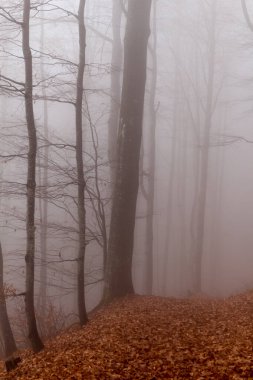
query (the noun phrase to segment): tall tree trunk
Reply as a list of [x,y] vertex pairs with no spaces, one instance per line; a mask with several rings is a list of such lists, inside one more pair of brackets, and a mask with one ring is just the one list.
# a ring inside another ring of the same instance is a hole
[[153,5],[153,45],[151,49],[152,65],[152,73],[150,93],[149,104],[149,121],[150,125],[149,148],[149,168],[148,183],[147,206],[146,234],[146,285],[145,287],[147,294],[152,294],[153,286],[153,226],[154,208],[155,186],[155,182],[156,138],[156,113],[155,100],[157,80],[157,44],[156,21],[156,6],[157,0],[154,0]]
[[108,156],[110,164],[110,174],[111,186],[112,191],[115,183],[116,165],[116,157],[117,153],[116,149],[117,145],[117,134],[119,122],[120,102],[121,79],[122,57],[121,28],[122,11],[121,2],[120,0],[113,0],[112,26],[113,38],[112,42],[111,79],[111,89],[110,93],[111,95],[110,114],[108,124]]
[[[42,162],[42,174],[40,179],[41,191],[41,195],[39,200],[40,204],[40,219],[41,223],[40,228],[40,245],[41,249],[40,266],[40,278],[39,301],[38,303],[39,307],[39,311],[41,314],[41,318],[44,319],[45,315],[46,308],[47,290],[47,234],[48,230],[47,226],[48,220],[48,201],[47,197],[48,195],[47,191],[48,181],[48,158],[49,150],[47,142],[48,142],[48,106],[46,98],[46,89],[43,81],[45,80],[44,65],[43,53],[44,49],[44,34],[45,30],[44,21],[42,17],[41,24],[40,49],[42,53],[40,64],[41,77],[42,81],[42,94],[44,99],[43,104],[43,119],[44,135],[46,143],[44,150],[44,156]],[[41,3],[43,7],[43,0]]]
[[26,219],[27,241],[27,246],[25,259],[26,263],[26,282],[25,305],[28,328],[28,336],[33,350],[37,352],[43,349],[43,344],[39,336],[37,328],[34,306],[34,267],[35,245],[35,226],[34,222],[35,206],[36,173],[36,164],[37,142],[36,130],[35,126],[33,106],[33,79],[32,56],[30,46],[30,0],[24,0],[23,11],[22,38],[22,43],[25,66],[25,106],[27,127],[29,143],[28,158],[27,185],[27,214]]
[[6,303],[4,291],[3,268],[3,257],[1,243],[0,241],[0,324],[1,336],[3,340],[4,349],[4,353],[5,357],[8,357],[12,355],[17,349],[13,334],[8,317]]
[[88,320],[85,303],[85,285],[84,266],[86,243],[86,222],[85,199],[84,201],[85,193],[85,186],[83,158],[83,115],[82,111],[84,86],[83,86],[85,63],[86,37],[86,31],[84,19],[85,0],[80,0],[79,4],[78,15],[79,37],[79,61],[76,88],[76,159],[78,182],[78,211],[79,233],[79,242],[77,284],[78,312],[80,324],[84,325]]
[[170,254],[172,235],[172,226],[173,218],[172,211],[173,213],[174,193],[174,186],[176,170],[176,159],[177,145],[178,123],[178,108],[179,102],[178,79],[178,72],[176,68],[176,72],[174,84],[174,95],[175,97],[173,107],[173,115],[172,124],[173,122],[171,141],[172,146],[171,147],[169,174],[168,194],[166,209],[166,222],[164,256],[163,264],[162,281],[162,287],[163,295],[166,296],[167,295],[168,281],[169,260]]
[[[196,248],[197,240],[197,223],[198,201],[199,180],[200,172],[201,136],[200,132],[201,128],[201,105],[199,100],[200,88],[200,65],[198,51],[199,50],[195,49],[195,73],[194,77],[195,85],[195,97],[194,102],[196,106],[195,112],[196,116],[192,118],[192,122],[193,142],[196,148],[193,152],[193,179],[194,183],[193,188],[193,197],[191,210],[190,217],[190,245],[188,266],[190,269],[188,273],[188,296],[192,293],[193,289],[193,285],[194,263]],[[196,23],[196,28],[195,33],[199,36],[200,30],[200,16],[199,16]],[[190,108],[191,113],[193,113]]]
[[187,235],[186,210],[186,205],[187,183],[186,179],[187,177],[187,155],[189,127],[185,129],[185,125],[187,124],[186,116],[186,112],[184,103],[182,101],[181,109],[180,132],[179,155],[178,159],[179,165],[178,171],[179,175],[178,187],[177,191],[178,195],[178,215],[180,219],[179,222],[179,229],[180,233],[179,238],[178,265],[179,263],[178,287],[179,295],[181,296],[184,294],[186,285],[186,265],[187,257],[186,253],[187,249],[186,240]]
[[[112,46],[111,69],[111,84],[110,93],[111,97],[110,106],[110,113],[108,123],[108,154],[110,173],[110,186],[108,190],[108,198],[112,197],[115,182],[117,151],[117,136],[119,121],[121,86],[121,80],[122,58],[123,52],[122,50],[121,33],[122,7],[121,0],[112,0]],[[108,246],[106,224],[104,224],[102,235],[104,243],[103,250],[103,275],[105,275]]]
[[[224,171],[224,164],[225,147],[221,146],[223,147],[218,147],[215,156],[215,172],[216,176],[214,180],[215,185],[212,192],[214,195],[213,206],[211,211],[212,223],[211,227],[210,262],[209,266],[210,268],[209,274],[210,282],[210,288],[213,292],[217,292],[220,287],[218,274],[222,258],[222,222],[223,200]],[[227,117],[227,106],[226,106],[221,117],[220,123],[222,127],[220,132],[223,137],[226,133]]]
[[134,292],[132,280],[132,259],[133,251],[136,205],[139,183],[139,163],[141,139],[146,76],[147,52],[147,45],[150,32],[149,22],[150,16],[151,0],[129,0],[125,39],[124,44],[124,61],[123,82],[121,102],[117,152],[117,167],[112,209],[106,277],[105,286],[105,300],[107,301],[115,297],[123,296]]
[[215,34],[216,0],[213,0],[211,7],[211,19],[209,37],[209,51],[208,70],[207,93],[207,97],[205,111],[205,115],[204,130],[201,148],[200,176],[198,204],[197,223],[197,230],[196,249],[194,263],[194,268],[193,291],[196,292],[201,292],[202,289],[201,284],[202,263],[204,246],[204,232],[206,208],[207,186],[208,175],[209,153],[210,131],[212,123],[213,103],[214,72],[215,60]]

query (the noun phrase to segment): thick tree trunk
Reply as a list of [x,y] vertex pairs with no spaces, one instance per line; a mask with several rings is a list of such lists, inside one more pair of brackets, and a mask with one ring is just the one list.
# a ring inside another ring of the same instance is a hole
[[3,257],[1,243],[0,241],[0,324],[1,336],[3,341],[4,349],[4,354],[6,358],[10,357],[17,349],[16,345],[10,324],[7,312],[6,302],[4,292],[3,268]]
[[85,0],[80,0],[78,14],[79,38],[79,60],[77,81],[76,88],[76,132],[76,159],[78,182],[78,210],[79,232],[79,242],[78,263],[77,274],[78,312],[80,324],[84,325],[88,320],[85,303],[85,288],[84,265],[86,242],[86,222],[85,199],[84,201],[85,193],[85,184],[83,162],[83,132],[82,128],[83,116],[82,118],[83,94],[84,88],[83,84],[85,64],[86,33],[84,18]]
[[117,144],[117,134],[119,122],[121,81],[122,55],[121,30],[122,9],[120,0],[113,0],[112,28],[113,36],[112,44],[111,77],[111,89],[110,93],[111,95],[110,114],[108,124],[108,156],[110,164],[110,173],[111,187],[113,191],[115,181],[116,168]]
[[22,43],[25,66],[25,102],[26,118],[29,144],[28,157],[27,186],[27,215],[26,219],[27,241],[27,246],[25,259],[26,263],[26,282],[25,305],[28,328],[28,336],[34,351],[37,352],[44,348],[38,333],[35,315],[34,304],[34,267],[35,245],[35,226],[34,222],[35,206],[36,173],[36,164],[37,140],[33,108],[33,97],[32,58],[30,46],[30,39],[29,35],[30,31],[30,0],[24,0],[23,11],[22,38]]
[[142,124],[146,77],[147,45],[150,32],[149,22],[150,16],[151,0],[129,0],[128,5],[128,12],[124,48],[124,61],[123,82],[121,102],[117,152],[117,164],[116,179],[113,200],[109,241],[109,245],[105,286],[105,299],[107,301],[115,297],[123,296],[134,292],[132,280],[132,259],[133,251],[136,205],[139,183],[139,161],[142,132]]

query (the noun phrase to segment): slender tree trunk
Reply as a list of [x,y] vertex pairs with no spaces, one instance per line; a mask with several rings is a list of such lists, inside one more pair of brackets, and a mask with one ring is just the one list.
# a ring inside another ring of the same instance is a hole
[[78,312],[80,324],[84,325],[88,320],[85,303],[85,287],[84,266],[86,243],[86,222],[85,199],[84,201],[85,193],[85,186],[83,158],[83,114],[82,108],[83,106],[83,96],[84,88],[83,83],[84,77],[85,61],[86,39],[86,31],[84,19],[85,0],[80,0],[78,14],[79,38],[79,60],[76,90],[76,159],[78,182],[78,210],[79,232],[79,246],[77,276],[78,307]]
[[[212,220],[210,252],[211,255],[210,260],[210,269],[209,273],[210,283],[210,288],[213,292],[217,292],[220,286],[219,281],[218,274],[221,260],[222,252],[222,221],[223,195],[224,173],[224,161],[225,147],[218,147],[215,156],[215,174],[216,172],[215,184],[213,192],[214,196],[212,211]],[[222,128],[220,132],[223,137],[226,133],[227,115],[227,105],[220,121]]]
[[24,0],[23,11],[22,38],[22,43],[25,66],[25,106],[27,127],[29,143],[28,158],[27,185],[27,214],[26,219],[27,241],[27,246],[25,259],[26,263],[26,282],[25,305],[28,328],[28,336],[33,350],[37,352],[43,349],[43,344],[39,336],[37,328],[34,306],[34,267],[35,245],[35,226],[34,222],[35,206],[36,173],[36,164],[37,142],[36,130],[35,126],[33,106],[33,79],[32,56],[30,46],[30,0]]
[[3,257],[1,243],[0,241],[0,297],[0,324],[1,336],[3,340],[4,349],[4,353],[5,357],[8,357],[12,355],[17,349],[15,341],[12,330],[10,324],[7,311],[6,302],[4,292],[3,268]]
[[179,246],[179,271],[178,282],[179,294],[182,295],[184,294],[186,285],[186,268],[187,256],[186,254],[187,250],[186,239],[187,235],[186,210],[186,205],[187,183],[186,179],[187,177],[187,158],[188,139],[189,129],[184,127],[187,123],[186,117],[186,113],[184,108],[184,104],[182,104],[181,111],[180,131],[181,133],[180,139],[179,156],[179,172],[180,176],[178,184],[179,208],[179,212],[178,212],[180,220],[179,229],[180,229]]
[[154,209],[155,187],[155,183],[156,139],[156,113],[155,100],[157,80],[157,52],[156,13],[156,6],[157,0],[153,1],[153,45],[151,50],[152,62],[153,65],[152,70],[151,86],[150,90],[149,107],[149,121],[150,125],[149,148],[149,166],[148,185],[147,208],[146,233],[146,279],[146,286],[145,286],[147,294],[152,294],[153,286],[153,225]]
[[210,131],[212,123],[213,103],[214,70],[215,62],[215,22],[216,0],[213,1],[211,8],[211,22],[209,36],[210,43],[209,48],[208,73],[207,90],[207,96],[205,112],[204,132],[201,147],[200,177],[198,203],[197,226],[197,231],[196,250],[194,264],[194,275],[193,292],[201,292],[202,289],[201,284],[202,263],[204,246],[204,232],[206,208],[207,186],[208,175],[209,153]]
[[[195,101],[196,107],[195,111],[196,115],[195,119],[193,119],[193,142],[196,146],[196,148],[193,152],[193,179],[194,183],[193,192],[193,201],[191,210],[190,221],[190,248],[188,266],[190,268],[189,272],[188,281],[188,296],[193,292],[194,264],[197,240],[197,223],[198,201],[199,182],[200,172],[200,156],[201,152],[200,148],[201,142],[201,136],[200,132],[201,128],[201,107],[199,99],[200,89],[200,77],[199,73],[200,69],[200,65],[198,51],[196,48],[195,53],[195,84],[196,88],[195,95]],[[200,27],[199,29],[200,22],[200,17],[198,17],[196,24],[196,28],[195,33],[200,34]]]
[[105,286],[105,300],[108,301],[113,298],[126,295],[134,292],[132,280],[132,259],[133,251],[136,205],[139,183],[139,167],[140,149],[142,133],[142,125],[144,101],[146,77],[147,45],[150,32],[149,22],[150,16],[151,0],[129,0],[128,5],[128,12],[124,48],[124,62],[123,81],[121,102],[117,152],[117,167],[110,228],[109,245]]
[[119,122],[120,102],[121,80],[122,56],[121,29],[122,9],[120,0],[113,0],[112,28],[113,36],[112,44],[111,79],[111,92],[110,90],[111,97],[110,114],[108,124],[108,154],[110,165],[110,173],[111,187],[113,191],[115,181],[116,168],[117,142],[117,134]]
[[[39,311],[41,314],[42,320],[45,316],[47,295],[47,234],[48,230],[47,226],[48,220],[48,201],[47,197],[48,175],[48,159],[49,149],[47,144],[48,138],[48,104],[46,98],[46,89],[44,84],[42,84],[42,94],[44,99],[43,104],[43,119],[44,135],[46,143],[44,150],[44,156],[42,162],[42,177],[40,181],[41,189],[41,196],[39,200],[40,204],[40,219],[41,223],[40,228],[40,244],[41,248],[40,267],[40,274],[39,305]],[[44,48],[44,22],[42,18],[41,23],[41,36],[40,38],[41,50],[43,54]],[[43,55],[42,54],[40,67],[42,81],[45,80]],[[42,3],[43,6],[43,0]]]
[[171,148],[172,146],[170,157],[169,176],[168,195],[166,209],[166,222],[164,256],[163,268],[162,277],[162,290],[165,297],[167,295],[168,279],[168,271],[170,251],[171,246],[172,234],[172,224],[173,218],[172,211],[173,213],[174,193],[174,186],[176,167],[177,136],[178,130],[178,104],[179,100],[178,91],[178,74],[176,70],[175,82],[174,85],[174,90],[175,98],[173,106],[173,126],[171,140]]

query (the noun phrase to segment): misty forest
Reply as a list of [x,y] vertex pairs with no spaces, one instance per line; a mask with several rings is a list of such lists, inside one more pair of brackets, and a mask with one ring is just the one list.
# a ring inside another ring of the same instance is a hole
[[88,379],[154,379],[253,379],[253,82],[253,2],[247,0],[0,0],[0,379],[13,380]]

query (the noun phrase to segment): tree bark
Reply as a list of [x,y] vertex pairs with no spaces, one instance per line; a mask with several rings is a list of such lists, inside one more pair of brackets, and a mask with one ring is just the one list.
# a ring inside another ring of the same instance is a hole
[[116,297],[122,296],[134,292],[132,277],[132,261],[134,236],[136,205],[139,183],[139,163],[141,139],[146,76],[147,52],[147,45],[150,32],[149,22],[150,16],[151,0],[129,0],[128,5],[128,11],[124,47],[124,61],[123,80],[117,150],[117,157],[116,180],[114,191],[110,229],[108,256],[105,283],[105,300],[108,301]]
[[79,233],[79,248],[78,257],[77,280],[77,284],[78,312],[80,324],[84,325],[88,320],[85,303],[85,285],[84,266],[86,243],[86,222],[85,199],[84,201],[85,193],[85,186],[83,158],[83,129],[82,131],[83,116],[82,112],[84,86],[83,86],[85,63],[86,35],[86,31],[84,19],[85,0],[80,0],[79,4],[78,15],[79,39],[79,61],[76,88],[76,101],[75,105],[76,109],[76,159],[78,182],[78,211]]
[[27,185],[27,213],[26,220],[27,242],[27,246],[25,259],[26,263],[26,282],[25,305],[28,328],[28,336],[31,343],[32,349],[36,352],[40,351],[44,347],[38,333],[35,314],[34,303],[34,267],[35,245],[35,226],[34,222],[35,206],[36,173],[37,136],[34,118],[33,103],[33,79],[32,56],[30,46],[30,0],[24,0],[23,7],[22,40],[23,53],[25,64],[25,103],[26,119],[29,143],[28,158]]

